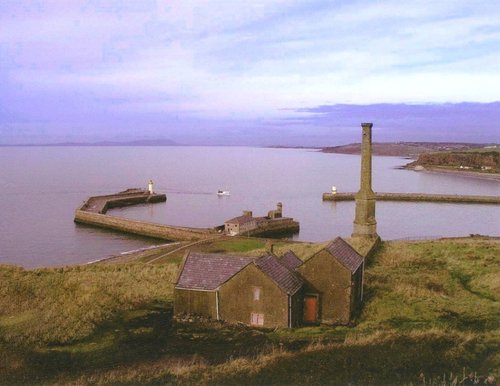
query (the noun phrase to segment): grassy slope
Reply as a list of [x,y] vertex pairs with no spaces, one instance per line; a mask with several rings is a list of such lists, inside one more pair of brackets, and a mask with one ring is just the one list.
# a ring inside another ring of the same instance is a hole
[[[417,160],[406,165],[411,168],[420,165],[432,169],[438,169],[453,170],[466,173],[471,171],[479,173],[492,174],[498,174],[500,170],[499,160],[500,154],[500,149],[496,148],[481,148],[456,151],[444,151],[421,154]],[[490,166],[491,170],[482,170],[482,166]],[[460,169],[460,166],[470,167],[472,169]]]
[[[28,271],[12,267],[0,267],[0,383],[46,382],[51,383],[164,383],[317,384],[374,383],[399,384],[412,381],[422,371],[426,376],[461,371],[464,366],[484,374],[500,370],[498,320],[499,268],[500,240],[464,239],[413,243],[385,242],[366,269],[366,304],[354,327],[311,327],[294,330],[256,331],[248,328],[196,321],[186,324],[171,322],[172,283],[175,279],[178,259],[162,264],[126,263]],[[259,253],[265,250],[265,243],[232,240],[227,244],[221,242],[203,247],[206,251]],[[313,253],[317,245],[290,244],[303,258]],[[288,246],[283,241],[275,246],[284,251]]]

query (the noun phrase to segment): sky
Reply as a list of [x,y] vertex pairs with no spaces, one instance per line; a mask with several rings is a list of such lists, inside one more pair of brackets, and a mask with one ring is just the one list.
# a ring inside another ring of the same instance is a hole
[[139,0],[62,0],[54,1],[0,0],[0,144],[145,139],[170,139],[182,144],[327,146],[360,141],[360,122],[374,122],[374,141],[415,141],[500,142],[500,5],[497,0],[382,1],[364,0],[245,1]]

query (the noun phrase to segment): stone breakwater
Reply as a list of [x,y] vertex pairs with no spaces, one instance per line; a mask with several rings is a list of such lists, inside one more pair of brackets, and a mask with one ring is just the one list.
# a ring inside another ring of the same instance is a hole
[[299,232],[300,228],[300,224],[296,221],[291,218],[283,217],[284,218],[270,219],[263,218],[263,220],[259,222],[257,228],[248,232],[244,232],[244,234],[253,237],[269,237],[285,235],[292,235]]
[[[140,189],[129,189],[122,192],[110,195],[94,196],[87,199],[75,212],[74,222],[122,232],[171,241],[197,241],[224,235],[224,225],[213,228],[196,228],[175,226],[153,223],[113,216],[106,213],[109,209],[139,204],[165,202],[167,198],[165,194],[150,193]],[[259,222],[257,228],[245,233],[248,236],[277,236],[299,232],[299,223],[290,218],[271,219],[263,218]]]
[[[500,204],[500,196],[484,196],[462,195],[425,194],[421,193],[375,193],[375,199],[378,201],[401,201],[424,202],[458,203],[485,204]],[[355,200],[356,193],[350,192],[348,193],[335,193],[337,194],[327,193],[323,193],[323,201],[350,201]]]
[[124,191],[111,195],[95,196],[88,198],[78,210],[94,213],[105,214],[108,209],[146,203],[150,203],[165,202],[167,198],[165,194],[159,194],[155,193],[151,194],[147,191],[140,189],[128,189]]
[[173,241],[199,240],[211,237],[218,234],[217,229],[207,228],[194,228],[173,226],[146,222],[107,215],[106,213],[108,209],[146,203],[166,202],[166,195],[153,193],[139,189],[129,189],[125,191],[113,195],[97,196],[91,197],[86,201],[75,212],[74,222],[143,236]]

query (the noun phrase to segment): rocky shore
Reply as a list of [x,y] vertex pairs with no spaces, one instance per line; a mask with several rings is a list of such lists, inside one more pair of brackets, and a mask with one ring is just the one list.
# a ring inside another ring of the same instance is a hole
[[447,174],[456,175],[465,177],[482,179],[489,180],[500,181],[500,173],[496,173],[476,171],[456,169],[452,169],[443,167],[435,166],[420,166],[420,168],[417,166],[409,166],[410,164],[402,167],[403,169],[412,170],[422,173]]

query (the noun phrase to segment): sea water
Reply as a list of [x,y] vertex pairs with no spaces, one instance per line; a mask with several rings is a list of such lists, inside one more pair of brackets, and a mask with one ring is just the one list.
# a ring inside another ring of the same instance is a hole
[[[264,216],[281,201],[285,216],[293,217],[300,222],[301,231],[295,239],[317,242],[351,234],[354,209],[354,202],[322,202],[322,192],[328,192],[334,184],[340,192],[355,192],[359,189],[360,157],[355,155],[327,154],[314,150],[237,147],[0,147],[0,264],[14,264],[26,267],[52,266],[84,263],[164,242],[73,224],[74,210],[89,196],[113,193],[134,187],[147,188],[148,179],[153,179],[155,191],[167,194],[167,202],[110,210],[109,214],[164,224],[197,227],[213,227],[241,214],[243,210],[252,210],[255,216]],[[500,206],[494,205],[395,202],[379,202],[376,207],[377,229],[382,238],[391,239],[451,236],[466,236],[473,234],[500,236]],[[500,195],[500,182],[454,175],[419,172],[397,169],[409,161],[398,157],[373,157],[373,190],[381,192],[410,192],[479,195]],[[231,191],[229,196],[217,196],[218,189]]]

